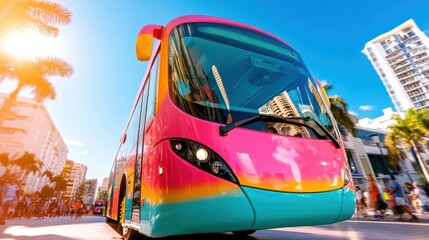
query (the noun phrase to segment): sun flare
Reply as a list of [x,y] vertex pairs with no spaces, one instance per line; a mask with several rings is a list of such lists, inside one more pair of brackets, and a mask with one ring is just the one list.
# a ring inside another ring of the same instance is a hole
[[0,48],[12,56],[18,59],[22,59],[38,57],[54,56],[58,51],[58,40],[53,38],[47,37],[36,32],[28,30],[30,31],[10,32],[0,43]]

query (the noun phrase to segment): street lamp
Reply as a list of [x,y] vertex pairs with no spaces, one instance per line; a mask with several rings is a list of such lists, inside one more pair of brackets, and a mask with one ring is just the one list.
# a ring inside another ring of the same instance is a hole
[[384,155],[380,145],[380,137],[376,134],[375,134],[368,136],[371,138],[372,142],[374,142],[376,144],[380,151],[383,163],[385,167],[389,174],[390,174],[390,170],[387,165],[386,158],[385,160]]

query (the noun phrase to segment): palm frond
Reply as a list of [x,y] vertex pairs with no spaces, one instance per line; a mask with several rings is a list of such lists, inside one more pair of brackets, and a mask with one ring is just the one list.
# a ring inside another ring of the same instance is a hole
[[321,82],[320,80],[320,84],[325,91],[326,92],[327,92],[333,89],[333,85],[329,83],[325,80],[322,80]]
[[45,76],[54,76],[69,77],[73,74],[74,70],[72,66],[67,62],[61,58],[52,56],[44,58],[37,58],[35,59],[35,63],[43,68],[44,77]]
[[48,0],[1,0],[4,7],[0,10],[0,29],[19,29],[32,28],[43,34],[54,37],[58,36],[59,30],[55,25],[62,24],[70,24],[72,13],[68,9],[57,3],[54,3]]
[[59,28],[51,25],[49,25],[37,18],[31,18],[27,20],[28,24],[27,24],[30,28],[37,29],[38,32],[44,35],[52,37],[57,37],[59,34]]
[[44,79],[40,79],[34,86],[32,92],[34,95],[34,100],[38,102],[42,102],[46,99],[48,98],[52,100],[55,100],[56,96],[56,92],[52,84],[46,80]]
[[53,182],[54,177],[54,173],[48,170],[44,171],[42,174],[42,176],[46,176],[49,180],[51,182]]
[[41,1],[37,0],[27,0],[27,5],[30,10],[30,14],[36,18],[41,19],[44,23],[52,25],[61,24],[70,24],[71,20],[72,13],[68,9],[57,3],[52,2],[48,0]]
[[7,153],[4,153],[0,154],[0,164],[1,164],[6,167],[9,165],[9,154]]

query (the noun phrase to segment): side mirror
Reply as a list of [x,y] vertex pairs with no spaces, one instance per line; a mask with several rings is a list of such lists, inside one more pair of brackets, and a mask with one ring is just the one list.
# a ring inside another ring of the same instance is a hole
[[146,61],[150,59],[152,53],[153,43],[153,39],[155,38],[159,40],[161,38],[163,26],[159,25],[145,25],[139,32],[137,37],[136,46],[136,55],[138,60],[141,61]]

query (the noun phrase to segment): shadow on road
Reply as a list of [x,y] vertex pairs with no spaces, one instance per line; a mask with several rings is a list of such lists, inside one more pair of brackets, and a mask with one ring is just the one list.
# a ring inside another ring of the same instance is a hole
[[[231,233],[213,233],[211,234],[201,234],[183,235],[167,237],[159,238],[154,238],[157,240],[255,240],[259,239],[252,236],[238,236],[234,235]],[[115,223],[107,223],[109,226],[119,234],[121,234],[117,229],[117,224]],[[152,238],[145,238],[148,239],[154,239]]]

